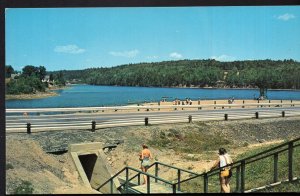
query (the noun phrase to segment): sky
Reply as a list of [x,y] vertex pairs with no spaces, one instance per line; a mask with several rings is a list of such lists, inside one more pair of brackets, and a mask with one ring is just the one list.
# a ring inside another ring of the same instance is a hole
[[13,8],[5,10],[5,39],[6,65],[12,65],[14,69],[20,71],[25,65],[45,66],[47,71],[68,70],[78,70],[95,67],[111,67],[130,63],[153,62],[188,59],[215,59],[219,61],[254,60],[261,60],[266,59],[277,60],[292,59],[300,62],[300,6],[214,6],[212,7],[147,7],[105,8]]

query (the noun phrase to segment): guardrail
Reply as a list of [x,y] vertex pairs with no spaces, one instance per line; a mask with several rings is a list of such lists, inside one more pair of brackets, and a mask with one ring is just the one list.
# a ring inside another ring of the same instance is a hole
[[[31,133],[32,131],[59,130],[84,129],[94,131],[100,128],[140,125],[145,125],[145,126],[158,124],[175,123],[191,123],[195,121],[222,120],[242,119],[251,118],[280,117],[295,116],[300,115],[300,108],[295,106],[300,105],[296,103],[293,103],[292,107],[278,107],[280,111],[262,107],[245,111],[243,108],[235,111],[229,110],[225,111],[221,110],[211,110],[210,112],[188,111],[189,113],[184,113],[179,111],[175,112],[161,113],[159,114],[150,112],[146,115],[140,115],[137,113],[131,113],[130,119],[128,115],[124,115],[106,114],[105,120],[102,118],[101,113],[83,113],[61,114],[41,114],[41,113],[64,111],[64,112],[69,111],[94,111],[98,108],[93,107],[85,108],[48,108],[26,109],[7,109],[6,114],[17,114],[15,115],[6,115],[6,131],[11,132],[24,132]],[[267,104],[241,104],[237,106],[251,105],[252,106],[263,106]],[[138,108],[142,107],[145,108],[145,106],[128,106],[125,108]],[[159,106],[164,108],[177,107],[175,106]],[[226,105],[232,107],[233,104],[219,104],[225,106]],[[39,115],[31,115],[30,112],[33,113],[39,112]],[[28,115],[18,115],[26,112]],[[119,108],[121,107],[113,107],[113,109]],[[217,105],[209,105],[213,107]],[[184,106],[188,108],[192,106]],[[282,104],[285,105],[292,105],[290,104]],[[277,103],[272,105],[279,105]]]

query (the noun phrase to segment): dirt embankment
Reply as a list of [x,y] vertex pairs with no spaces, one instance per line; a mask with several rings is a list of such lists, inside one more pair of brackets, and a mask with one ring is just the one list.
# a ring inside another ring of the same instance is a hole
[[[35,133],[30,135],[24,134],[6,134],[6,166],[9,166],[6,172],[6,189],[8,194],[14,193],[15,188],[24,180],[31,182],[33,189],[33,193],[50,194],[55,193],[92,193],[89,189],[84,186],[76,170],[68,153],[58,155],[46,153],[60,148],[65,149],[68,144],[86,142],[97,142],[108,143],[115,139],[124,141],[113,150],[106,151],[107,159],[111,165],[114,173],[128,165],[139,169],[138,153],[140,152],[142,143],[148,143],[155,160],[200,173],[204,171],[210,167],[217,156],[217,148],[224,147],[232,154],[233,160],[239,154],[254,148],[258,148],[263,145],[268,145],[299,137],[300,117],[293,117],[289,118],[284,118],[226,121],[202,122],[195,122],[191,124],[186,123],[169,125],[137,126],[129,127],[100,129],[93,132],[81,130],[65,131],[54,131]],[[162,168],[160,177],[170,180],[176,177],[177,172]]]

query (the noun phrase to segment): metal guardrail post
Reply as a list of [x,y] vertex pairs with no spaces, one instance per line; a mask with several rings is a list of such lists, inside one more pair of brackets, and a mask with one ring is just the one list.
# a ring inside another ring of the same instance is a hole
[[145,126],[148,126],[148,119],[149,121],[148,117],[145,117]]
[[[271,100],[269,100],[269,103],[271,103]],[[269,106],[270,108],[270,105]]]
[[290,142],[288,145],[288,177],[290,183],[293,179],[293,142]]
[[[216,101],[214,101],[214,105],[216,105]],[[216,109],[216,107],[213,108]]]
[[228,119],[228,114],[224,114],[225,121],[229,120]]
[[[159,107],[161,105],[159,100],[158,105]],[[158,108],[158,111],[160,111],[160,108]]]
[[27,134],[31,134],[31,123],[27,123]]
[[96,127],[96,123],[93,119],[92,123],[92,127],[91,131],[94,132],[95,132]]
[[204,179],[204,193],[207,193],[208,191],[208,176],[206,172],[203,177]]
[[192,123],[192,115],[189,115],[188,118],[189,123]]
[[238,166],[236,168],[236,192],[240,192],[240,172],[241,168],[242,167]]
[[[138,103],[137,106],[140,106]],[[138,110],[139,111],[140,111],[139,107]]]
[[257,112],[255,112],[255,116],[257,120],[259,117],[259,113]]
[[179,168],[178,170],[178,174],[177,172],[178,177],[177,181],[178,179],[178,185],[177,190],[180,191],[180,186],[181,176],[181,172]]
[[[245,100],[243,100],[243,104],[244,104],[245,104]],[[245,108],[245,106],[243,105],[242,108]]]
[[242,160],[241,163],[241,192],[244,193],[245,189],[245,160]]
[[129,175],[129,170],[126,166],[126,176],[125,189],[125,193],[128,193],[128,185],[129,181],[128,183]]
[[274,155],[274,178],[273,182],[276,183],[278,180],[278,153],[277,153],[275,154]]
[[285,117],[285,111],[282,111],[282,117]]
[[[158,177],[158,163],[156,161],[155,166],[155,177]],[[155,179],[155,182],[157,182],[157,179]]]

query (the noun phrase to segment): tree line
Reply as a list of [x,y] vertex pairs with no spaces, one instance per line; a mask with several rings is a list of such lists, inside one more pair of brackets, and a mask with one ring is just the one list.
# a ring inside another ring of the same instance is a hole
[[272,60],[251,60],[243,61],[223,62],[210,59],[206,60],[189,60],[169,61],[150,63],[127,64],[109,68],[102,67],[98,68],[92,68],[81,70],[63,70],[64,77],[68,80],[75,79],[79,79],[85,83],[95,85],[112,85],[127,86],[160,87],[176,87],[180,86],[189,87],[207,87],[250,88],[260,88],[262,95],[268,89],[299,89],[300,85],[300,63],[293,60],[280,60],[276,61]]
[[[6,94],[32,94],[38,92],[45,92],[45,91],[49,84],[43,80],[47,74],[46,68],[43,66],[38,67],[31,65],[24,66],[21,73],[16,72],[14,69],[11,65],[7,65],[6,67],[5,65],[5,77],[10,80],[6,83]],[[64,86],[65,84],[65,80],[62,74],[62,72],[59,72],[54,74],[50,74],[49,79],[51,81],[55,81],[56,85],[60,86]],[[12,74],[20,74],[12,79],[9,78],[11,78]]]

